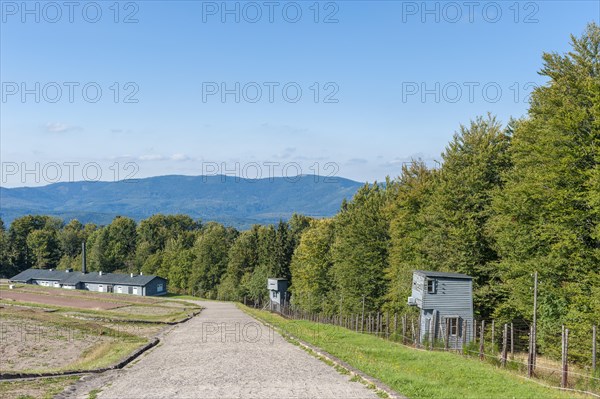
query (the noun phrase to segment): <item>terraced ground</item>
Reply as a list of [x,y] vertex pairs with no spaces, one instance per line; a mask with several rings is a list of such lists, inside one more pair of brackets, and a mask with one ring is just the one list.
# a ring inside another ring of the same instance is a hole
[[[200,311],[199,307],[189,302],[172,300],[161,297],[136,297],[120,294],[94,293],[18,284],[14,289],[9,289],[7,284],[0,284],[0,374],[29,373],[42,373],[87,370],[112,366],[152,340],[158,333],[171,326],[165,323],[176,322],[187,318],[192,314]],[[44,397],[49,392],[60,391],[59,387],[73,382],[73,378],[56,381],[63,381],[62,385],[48,380],[35,382],[0,382],[0,397]],[[32,391],[40,394],[25,393]]]

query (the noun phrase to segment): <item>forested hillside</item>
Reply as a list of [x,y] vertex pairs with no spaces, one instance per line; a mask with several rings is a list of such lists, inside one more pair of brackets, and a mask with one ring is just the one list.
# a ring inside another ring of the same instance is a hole
[[[249,179],[234,176],[216,175],[192,176],[171,175],[109,182],[101,181],[62,182],[39,187],[0,188],[1,207],[0,216],[8,225],[16,218],[32,214],[41,214],[58,217],[64,220],[77,219],[83,223],[108,224],[118,215],[126,215],[138,222],[157,213],[170,214],[185,214],[195,218],[213,221],[245,230],[255,224],[275,224],[280,219],[289,219],[294,212],[319,217],[331,217],[336,213],[342,200],[353,196],[362,183],[335,176],[328,177],[312,175],[292,176],[275,176],[272,171],[269,178]],[[240,174],[248,173],[241,170]]]
[[290,277],[293,304],[306,310],[330,312],[338,311],[359,312],[364,298],[367,311],[390,310],[406,312],[413,269],[424,269],[461,272],[474,276],[475,306],[477,317],[529,321],[532,317],[532,272],[539,272],[539,343],[542,353],[556,339],[561,324],[584,328],[599,320],[600,305],[600,26],[591,23],[581,37],[572,37],[572,51],[566,54],[544,53],[541,73],[549,82],[533,92],[528,116],[503,124],[492,115],[482,116],[459,128],[443,154],[440,168],[431,169],[418,159],[403,168],[400,177],[362,187],[350,201],[342,203],[339,213],[331,219],[314,219],[299,215],[275,225],[257,226],[242,232],[214,223],[201,224],[188,216],[154,215],[140,222],[120,216],[107,226],[83,225],[75,220],[63,226],[59,220],[44,216],[29,216],[16,219],[1,237],[1,272],[5,277],[29,267],[80,267],[80,242],[87,240],[90,270],[148,272],[169,278],[170,290],[228,300],[266,300],[266,277]]

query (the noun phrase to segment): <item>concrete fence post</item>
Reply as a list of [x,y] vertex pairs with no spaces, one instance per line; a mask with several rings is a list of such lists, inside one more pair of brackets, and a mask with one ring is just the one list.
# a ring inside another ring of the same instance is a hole
[[495,351],[495,321],[493,318],[491,328],[491,342],[492,346],[491,353],[494,353]]
[[450,328],[450,319],[446,318],[445,323],[445,330],[446,328],[445,335],[445,349],[447,352],[449,348]]
[[562,330],[562,369],[561,384],[561,388],[566,388],[568,384],[568,341],[569,329],[563,325]]
[[467,337],[468,329],[468,325],[467,320],[463,320],[462,339],[462,346],[463,354],[466,354]]
[[596,370],[597,352],[597,327],[595,324],[592,329],[592,375],[595,375]]
[[508,330],[508,326],[505,322],[503,332],[502,357],[502,367],[506,367],[507,359]]
[[514,360],[514,326],[512,322],[510,324],[510,346],[511,360]]
[[485,320],[483,320],[481,321],[480,330],[480,339],[479,352],[479,356],[480,360],[483,360],[484,358],[484,340],[485,324]]

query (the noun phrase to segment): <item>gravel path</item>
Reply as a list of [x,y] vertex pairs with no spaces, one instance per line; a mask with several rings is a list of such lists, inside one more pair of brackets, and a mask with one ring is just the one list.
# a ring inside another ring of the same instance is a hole
[[377,398],[376,394],[360,383],[350,381],[348,376],[340,374],[331,367],[284,340],[280,335],[249,316],[230,303],[212,302],[198,302],[205,308],[200,315],[172,330],[158,346],[145,355],[136,363],[111,375],[110,382],[102,387],[98,399],[169,398],[262,398]]

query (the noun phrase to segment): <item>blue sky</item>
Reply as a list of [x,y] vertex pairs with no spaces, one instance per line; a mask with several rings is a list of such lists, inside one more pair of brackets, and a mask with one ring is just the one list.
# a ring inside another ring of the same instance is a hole
[[402,163],[419,156],[433,165],[459,125],[490,111],[503,121],[526,114],[526,98],[534,84],[545,83],[539,75],[542,51],[568,52],[570,33],[580,35],[588,22],[600,20],[599,1],[408,2],[404,1],[264,2],[139,1],[135,2],[76,2],[72,10],[60,3],[28,1],[24,11],[22,2],[1,1],[0,49],[2,187],[33,186],[61,180],[102,179],[177,174],[197,175],[228,171],[246,177],[265,177],[319,172],[366,182],[398,175]]

